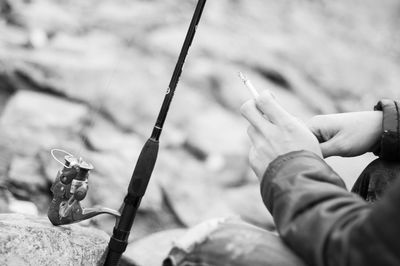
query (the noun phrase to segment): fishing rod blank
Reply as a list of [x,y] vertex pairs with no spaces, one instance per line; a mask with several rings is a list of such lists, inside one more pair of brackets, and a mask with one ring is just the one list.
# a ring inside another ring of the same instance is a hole
[[151,135],[143,147],[138,159],[128,188],[128,192],[121,207],[121,216],[117,220],[109,243],[107,256],[104,265],[109,266],[116,266],[127,246],[129,236],[136,214],[146,190],[152,174],[158,154],[159,144],[159,140],[166,117],[178,83],[180,78],[185,60],[195,35],[206,1],[207,0],[199,0],[192,19],[182,48],[176,65],[159,114]]

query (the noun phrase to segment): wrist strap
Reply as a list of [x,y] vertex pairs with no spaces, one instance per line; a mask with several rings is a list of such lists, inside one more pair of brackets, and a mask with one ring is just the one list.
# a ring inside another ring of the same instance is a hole
[[383,132],[380,143],[379,149],[374,153],[379,156],[385,160],[392,161],[400,161],[400,107],[400,103],[396,101],[390,100],[382,100],[373,108],[376,110],[383,111]]

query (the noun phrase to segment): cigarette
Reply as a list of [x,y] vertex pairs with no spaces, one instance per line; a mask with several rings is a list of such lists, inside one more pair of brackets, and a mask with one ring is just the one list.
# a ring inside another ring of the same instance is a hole
[[241,79],[246,87],[247,87],[255,99],[256,98],[259,96],[259,94],[255,88],[252,84],[250,80],[248,79],[247,78],[242,72],[239,72],[238,74]]

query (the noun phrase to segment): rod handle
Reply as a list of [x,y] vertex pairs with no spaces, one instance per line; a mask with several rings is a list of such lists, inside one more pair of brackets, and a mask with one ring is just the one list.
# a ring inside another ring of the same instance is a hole
[[143,197],[145,193],[157,159],[159,147],[159,142],[155,140],[150,138],[145,144],[142,149],[136,164],[128,189],[128,196],[137,198],[138,197]]
[[117,266],[119,263],[120,259],[122,255],[122,253],[120,253],[109,250],[105,261],[104,264],[104,266]]

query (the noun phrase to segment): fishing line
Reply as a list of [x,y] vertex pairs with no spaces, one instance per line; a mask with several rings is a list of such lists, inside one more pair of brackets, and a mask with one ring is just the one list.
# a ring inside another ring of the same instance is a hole
[[[84,146],[87,142],[89,137],[87,133],[87,131],[85,135],[85,130],[89,130],[95,124],[95,120],[96,116],[100,113],[106,102],[102,100],[106,97],[99,93],[99,100],[100,104],[95,109],[95,105],[91,105],[90,100],[88,103],[89,107],[93,106],[90,110],[89,119],[87,124],[82,127],[81,131],[83,135],[81,141],[80,147],[78,153],[78,158],[81,158],[82,153],[84,148]],[[108,91],[115,77],[117,69],[118,69],[121,63],[119,59],[123,56],[121,56],[118,60],[113,69],[106,86],[105,87],[105,91]]]
[[[104,107],[105,103],[104,99],[106,95],[102,93],[98,93],[98,97],[100,104],[98,105],[92,104],[92,101],[89,100],[86,104],[90,109],[88,117],[88,123],[83,125],[80,131],[81,137],[81,142],[79,146],[78,152],[76,153],[79,160],[82,160],[82,154],[84,151],[85,146],[89,138],[87,131],[85,135],[85,130],[90,130],[95,123],[95,119],[97,115],[101,113],[102,108]],[[106,86],[101,89],[100,92],[108,91],[110,89],[115,77],[116,73],[119,68],[121,64],[122,55],[117,56],[117,61],[112,68],[112,72],[106,84]],[[63,150],[57,149],[51,149],[54,150],[63,151],[67,154],[71,155],[72,157],[76,157],[69,153]],[[134,35],[128,39],[128,43],[133,41]],[[60,163],[60,161],[51,153],[53,157],[56,161]],[[66,166],[63,163],[61,164]]]
[[[89,115],[87,124],[82,126],[82,128],[80,131],[82,135],[81,142],[78,149],[74,151],[77,152],[77,158],[81,160],[84,150],[85,146],[89,138],[88,134],[85,134],[85,130],[89,130],[95,123],[96,116],[101,113],[102,108],[105,106],[105,101],[102,100],[106,98],[106,93],[98,93],[99,97],[100,103],[97,107],[89,100],[87,104],[91,110]],[[122,55],[117,56],[117,61],[112,68],[112,72],[106,84],[106,86],[101,89],[102,92],[107,91],[110,89],[113,82],[118,69],[121,65],[122,61]],[[126,43],[131,44],[136,36],[131,36]],[[162,122],[159,126],[160,130],[162,130]],[[159,121],[163,119],[159,117]],[[170,88],[167,89],[170,90]],[[60,160],[55,160],[58,161]]]

